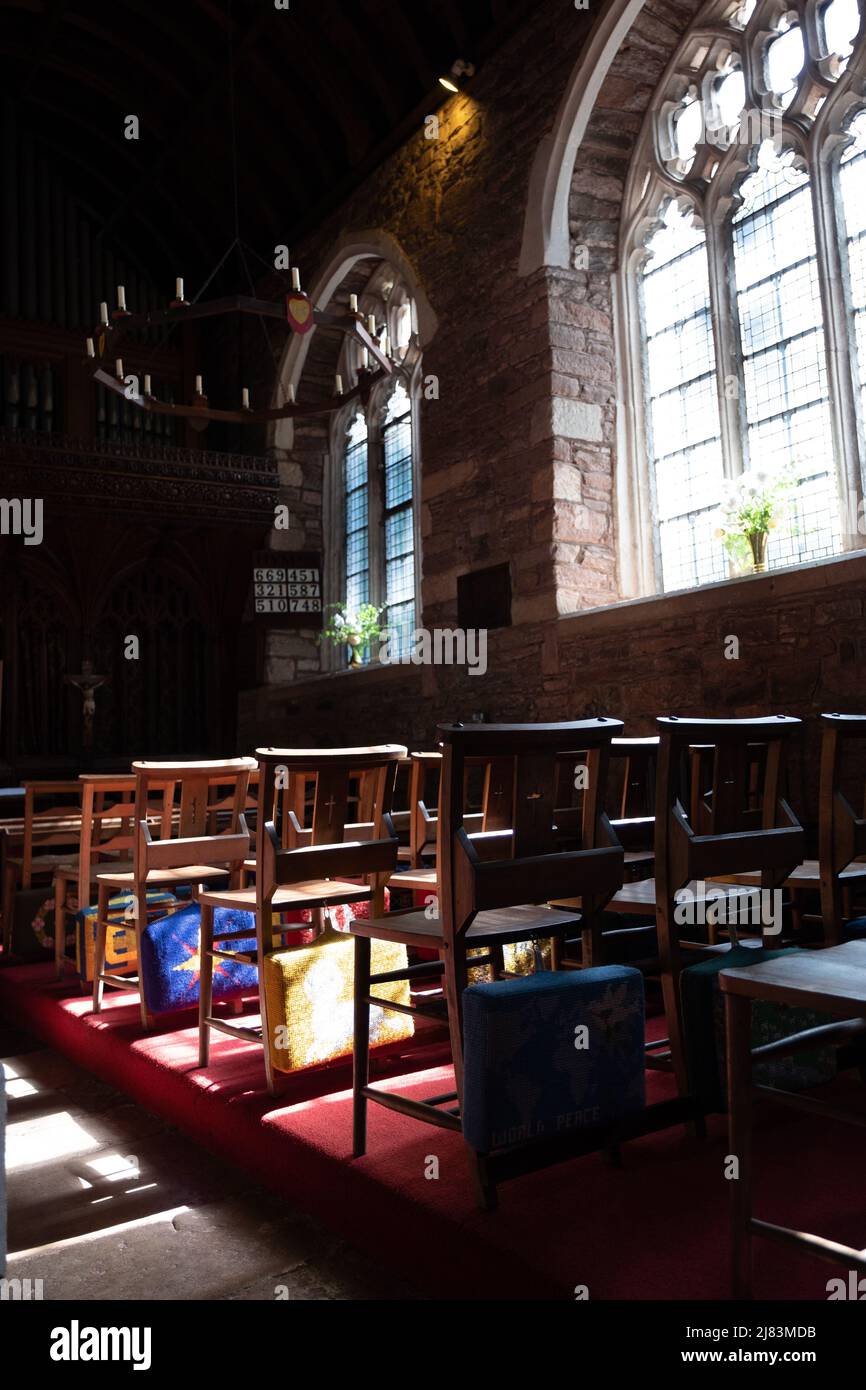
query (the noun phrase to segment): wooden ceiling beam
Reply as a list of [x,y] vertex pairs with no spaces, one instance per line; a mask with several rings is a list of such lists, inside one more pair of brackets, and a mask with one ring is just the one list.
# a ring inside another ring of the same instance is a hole
[[[288,51],[292,59],[308,70],[319,103],[329,108],[336,127],[343,132],[348,166],[354,166],[362,160],[374,136],[373,126],[367,117],[362,94],[359,105],[348,99],[347,88],[356,85],[350,74],[348,82],[337,81],[332,67],[322,58],[321,31],[308,23],[301,23],[293,10],[280,13],[280,26],[273,31],[281,37],[280,51]],[[330,49],[329,60],[333,58],[335,50]]]
[[357,86],[359,77],[370,96],[378,99],[390,125],[394,124],[402,114],[397,105],[388,67],[382,64],[375,45],[370,42],[369,30],[365,24],[357,25],[352,13],[353,8],[357,12],[357,0],[322,0],[318,1],[325,4],[326,23],[325,28],[331,39],[333,61],[338,64],[343,81],[354,81]]
[[[49,54],[42,58],[40,66],[60,75],[72,84],[79,103],[81,89],[97,92],[116,109],[118,124],[118,135],[122,137],[121,116],[128,112],[131,99],[129,88],[112,82],[103,76],[98,76],[58,57],[53,57]],[[18,93],[19,99],[40,102],[44,89],[31,82],[27,69],[28,49],[0,37],[0,54],[13,60],[19,65],[20,81],[16,83],[13,76],[10,83]],[[150,114],[145,118],[144,112],[139,112],[143,123],[146,118],[149,129],[159,124],[155,120],[152,124]],[[163,138],[161,127],[156,138]],[[69,106],[74,108],[74,100]]]
[[67,24],[110,48],[117,49],[128,62],[127,73],[137,66],[142,68],[163,86],[172,89],[176,97],[186,97],[186,86],[175,74],[168,65],[155,59],[143,45],[126,40],[119,30],[107,30],[83,14],[72,12],[64,16]]
[[[140,201],[142,195],[154,182],[163,171],[170,158],[174,157],[188,134],[212,106],[218,97],[227,100],[228,91],[227,68],[211,80],[203,92],[195,91],[185,110],[179,118],[171,122],[171,145],[166,142],[150,166],[109,219],[107,228],[113,226],[132,204]],[[236,76],[245,56],[257,38],[261,30],[276,12],[261,6],[234,47],[234,65]]]
[[396,38],[399,49],[410,62],[420,88],[426,90],[432,86],[437,76],[427,52],[419,40],[401,5],[387,5],[384,0],[361,0],[369,21],[376,25],[383,40],[392,40]]
[[322,138],[317,121],[309,114],[312,110],[312,92],[304,79],[299,79],[297,97],[287,108],[285,87],[280,84],[265,54],[255,49],[249,57],[250,70],[254,75],[256,93],[267,110],[261,113],[261,119],[269,121],[272,130],[279,130],[281,120],[286,122],[291,133],[288,144],[277,137],[276,146],[278,157],[273,165],[272,176],[278,179],[288,157],[290,164],[297,156],[299,151],[313,150],[314,158],[305,160],[307,166],[317,165],[327,178],[334,178],[338,172],[332,152]]

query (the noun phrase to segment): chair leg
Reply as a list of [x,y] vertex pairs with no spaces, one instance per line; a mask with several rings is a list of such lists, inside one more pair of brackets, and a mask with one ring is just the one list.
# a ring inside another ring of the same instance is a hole
[[54,914],[55,946],[54,953],[55,979],[62,980],[65,969],[66,897],[68,886],[66,876],[59,872],[55,877],[54,886]]
[[670,1047],[672,1068],[676,1078],[679,1095],[684,1098],[688,1096],[689,1090],[685,1054],[683,1029],[679,995],[680,983],[678,972],[664,971],[662,978],[662,989]]
[[490,970],[492,982],[503,978],[505,970],[504,957],[504,949],[502,945],[494,944],[489,947],[489,954],[491,958]]
[[370,990],[371,962],[371,938],[357,935],[354,944],[354,1020],[353,1091],[353,1157],[361,1157],[366,1151],[367,1100],[363,1092],[369,1081],[369,1005],[367,1001]]
[[206,1067],[209,1063],[210,1028],[207,1021],[212,1011],[213,949],[213,909],[208,905],[200,903],[200,940],[199,947],[200,969],[199,1030],[199,1067]]
[[478,1152],[466,1146],[467,1158],[471,1180],[479,1205],[483,1210],[490,1211],[495,1210],[498,1204],[496,1185],[492,1178],[487,1155]]
[[145,1030],[149,1030],[152,1020],[146,1001],[144,985],[142,939],[147,920],[146,892],[143,888],[140,892],[136,892],[134,899],[136,912],[135,919],[135,929],[138,977],[139,981],[139,1000],[141,1027]]
[[677,1082],[679,1096],[686,1099],[689,1095],[689,1087],[685,1052],[680,990],[682,965],[681,950],[676,928],[674,895],[672,893],[659,902],[657,914],[662,991],[669,1039],[672,1068]]
[[2,911],[3,921],[3,956],[8,959],[12,948],[16,870],[13,865],[7,865],[4,878]]
[[455,1082],[459,1103],[462,1109],[463,1095],[463,1067],[462,996],[468,984],[468,962],[461,945],[457,950],[446,948],[444,952],[444,990],[446,998],[451,1049],[455,1075]]
[[100,1014],[103,1000],[104,984],[102,977],[105,971],[106,948],[108,924],[108,912],[110,893],[108,885],[99,884],[98,891],[96,929],[93,958],[93,1013]]
[[[266,992],[264,961],[265,952],[260,949],[258,955],[258,982],[260,1014],[267,1090],[271,1096],[276,1096],[278,1092],[276,1072],[273,1063],[271,1047],[273,1032],[269,1016]],[[267,929],[259,940],[272,941],[273,933],[272,916],[269,912],[265,925]]]

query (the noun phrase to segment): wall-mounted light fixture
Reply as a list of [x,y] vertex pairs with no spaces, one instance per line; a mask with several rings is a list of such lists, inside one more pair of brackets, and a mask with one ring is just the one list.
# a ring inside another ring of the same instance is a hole
[[438,80],[441,86],[451,93],[458,93],[464,84],[466,79],[471,79],[474,75],[476,70],[474,64],[463,59],[458,58],[453,64],[448,74],[439,76]]

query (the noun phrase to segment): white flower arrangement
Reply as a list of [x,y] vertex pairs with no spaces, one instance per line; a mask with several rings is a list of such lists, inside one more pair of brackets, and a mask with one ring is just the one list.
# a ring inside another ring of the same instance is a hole
[[731,557],[742,564],[752,563],[755,569],[763,569],[768,535],[789,513],[790,496],[800,481],[800,469],[792,462],[783,468],[775,470],[757,469],[747,470],[735,479],[725,481],[715,535],[723,544]]

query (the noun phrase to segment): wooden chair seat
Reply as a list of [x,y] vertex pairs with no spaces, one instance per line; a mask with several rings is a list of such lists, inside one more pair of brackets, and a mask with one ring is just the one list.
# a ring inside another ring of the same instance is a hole
[[[820,861],[816,858],[803,861],[784,881],[783,887],[795,891],[819,890],[821,883]],[[759,886],[760,882],[760,873],[753,871],[716,877],[713,881]],[[851,883],[866,880],[866,863],[852,863],[841,871],[838,876],[843,883]]]
[[[649,916],[656,916],[656,886],[655,879],[652,878],[625,885],[606,905],[606,911],[627,914],[634,914],[644,912]],[[716,900],[721,895],[714,893],[697,897],[697,881],[692,880],[679,892],[691,894],[697,909]],[[754,889],[732,881],[713,878],[712,882],[723,888],[730,882],[730,891],[723,893],[725,897],[739,897],[748,896]],[[579,900],[558,900],[552,906],[579,906]]]
[[624,853],[624,862],[627,868],[632,871],[637,868],[646,865],[653,865],[655,857],[653,850],[626,850]]
[[[225,877],[228,871],[222,866],[192,865],[150,869],[143,880],[148,887],[162,887],[200,882],[213,882]],[[135,881],[134,873],[114,870],[108,872],[97,872],[96,882],[118,888],[133,889]]]
[[[550,907],[534,905],[523,905],[480,912],[465,934],[468,944],[506,944],[561,934],[579,925],[579,916],[573,912],[558,911]],[[384,918],[355,920],[351,927],[352,934],[422,947],[428,947],[444,939],[443,918],[429,918],[422,909],[405,913],[395,912]]]
[[[328,879],[323,879],[282,886],[275,890],[272,899],[272,907],[274,911],[293,909],[310,909],[349,902],[368,901],[371,897],[371,890],[367,885]],[[221,907],[256,912],[256,887],[244,889],[209,890],[199,895],[199,901],[209,907]]]
[[[73,852],[65,854],[50,854],[34,856],[32,860],[31,876],[46,875],[53,876],[57,871],[69,869],[77,872],[78,864],[78,855]],[[22,868],[23,860],[19,857],[13,856],[6,859],[7,867],[16,868]]]
[[436,892],[437,886],[437,872],[435,868],[426,870],[418,869],[393,875],[389,882],[389,888],[403,889],[410,891]]

